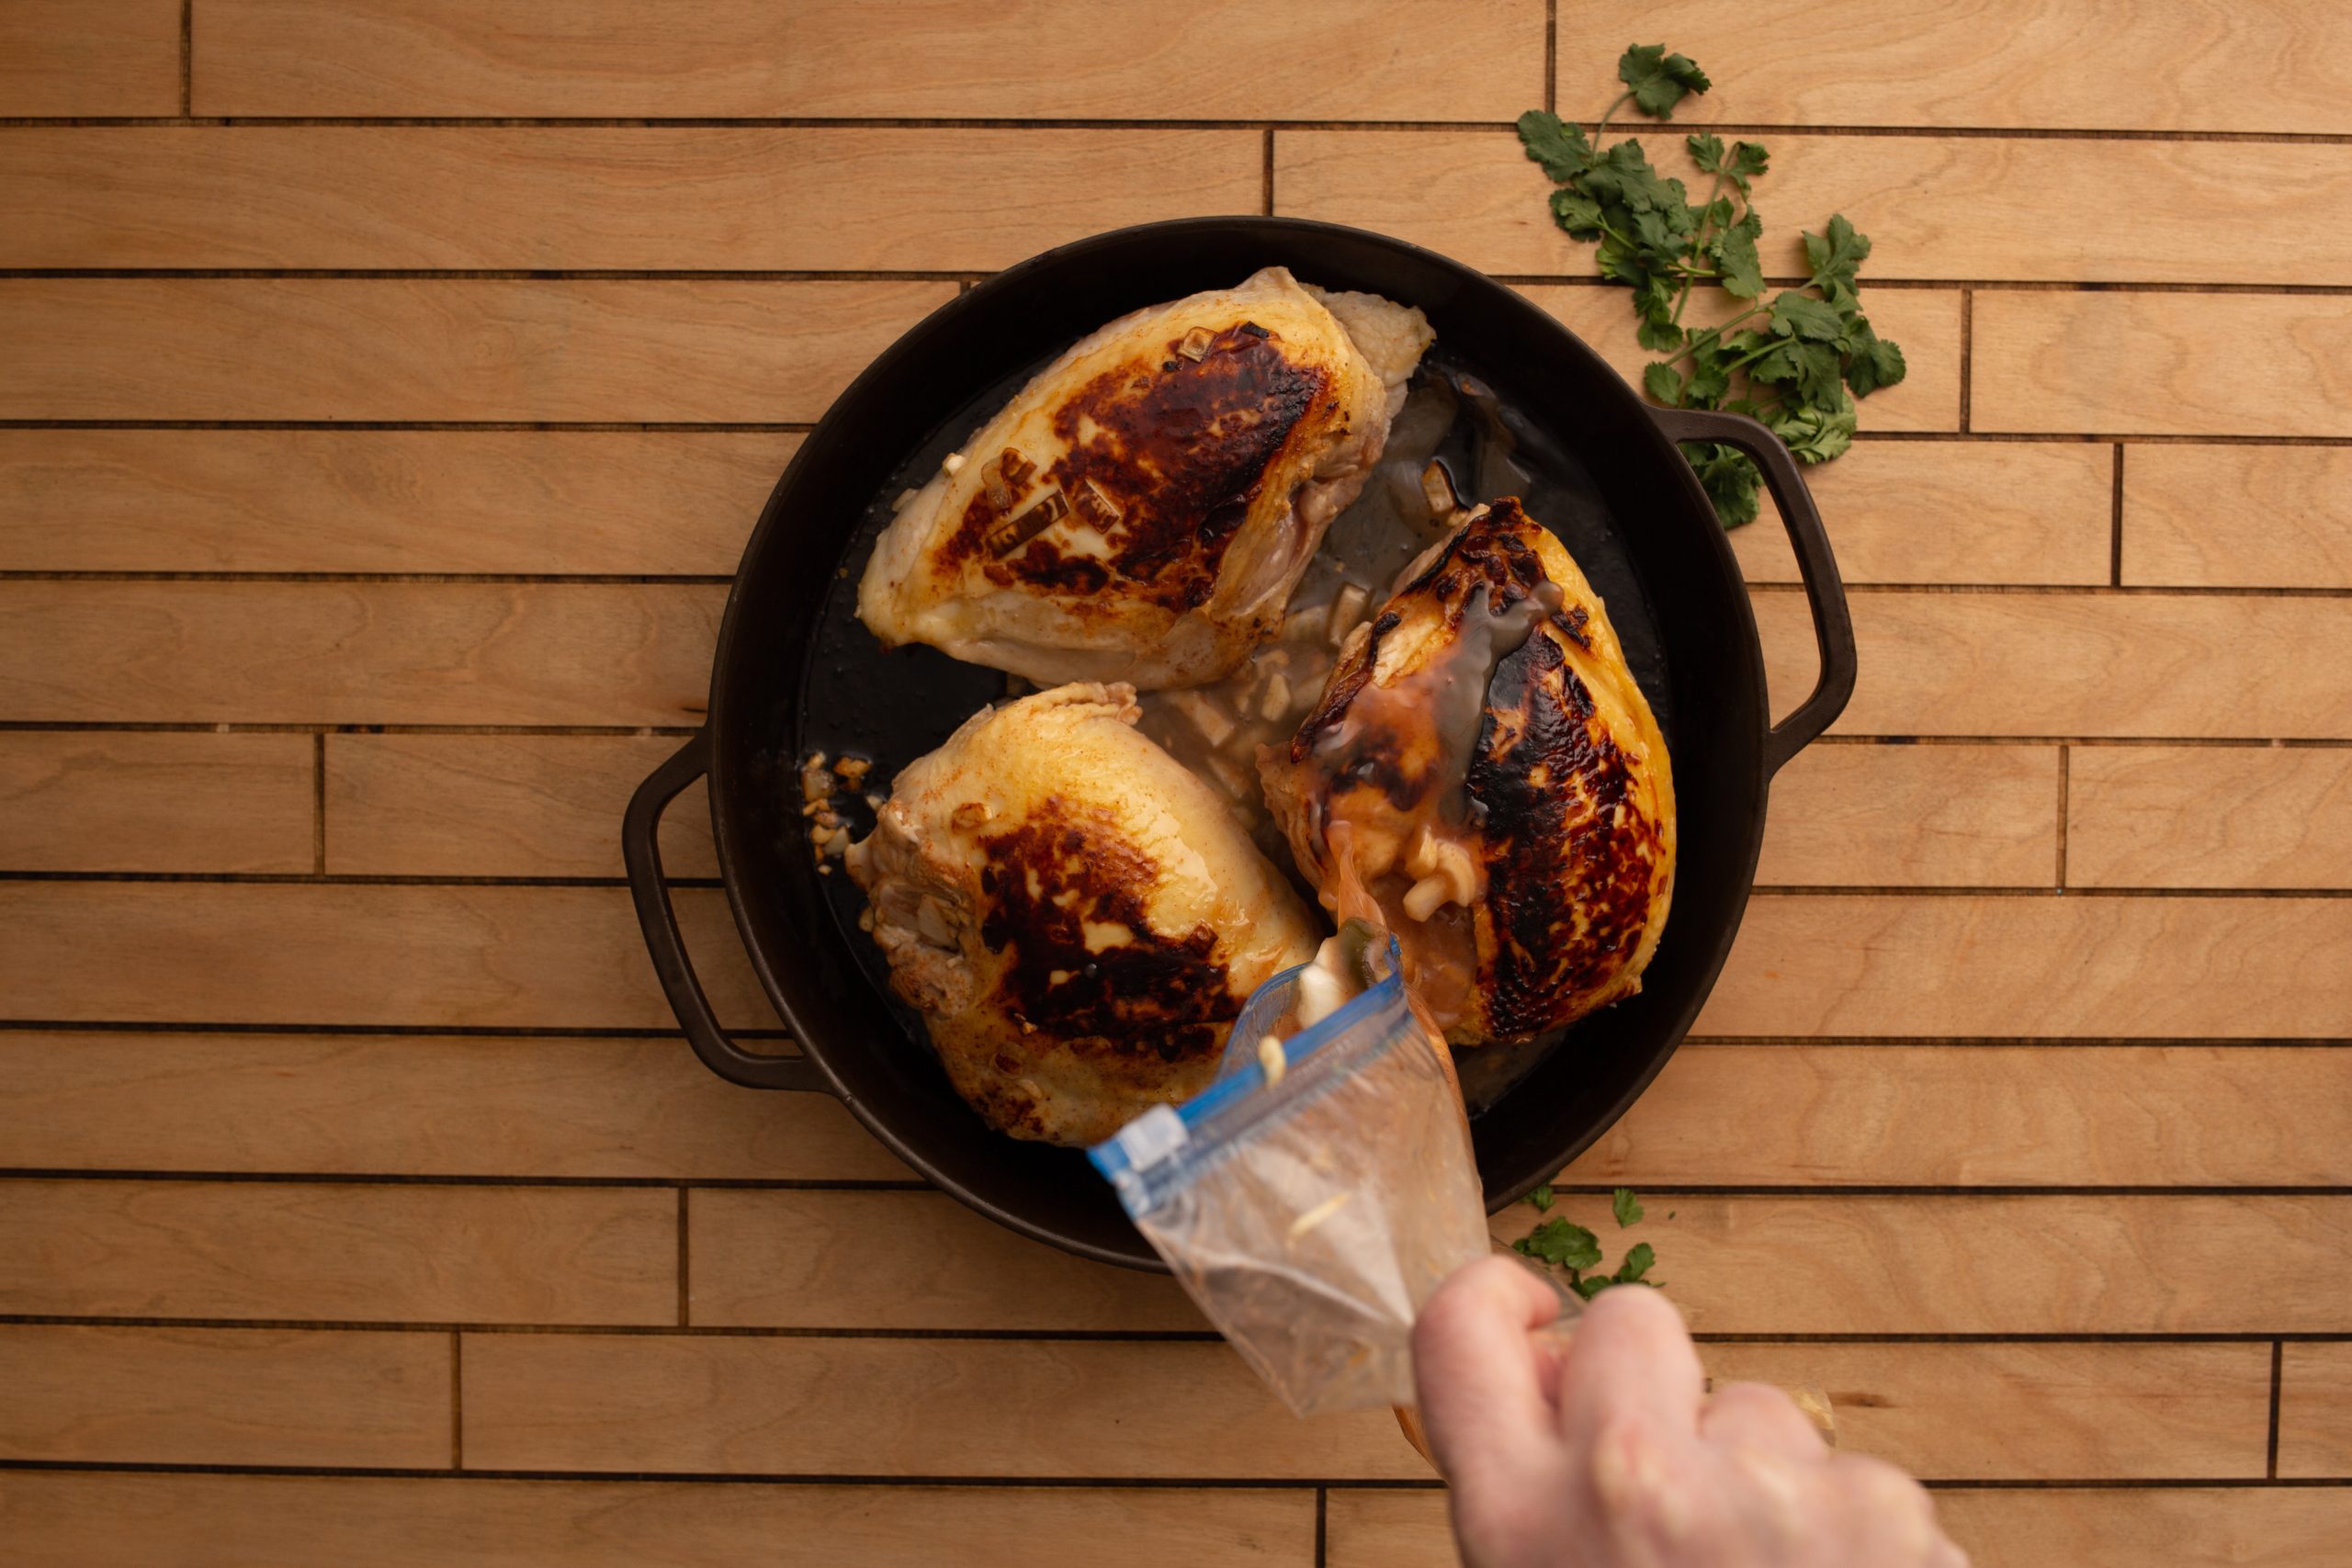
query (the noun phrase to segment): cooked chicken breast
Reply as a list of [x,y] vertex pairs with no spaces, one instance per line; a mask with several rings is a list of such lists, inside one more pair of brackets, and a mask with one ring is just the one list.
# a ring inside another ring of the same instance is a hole
[[887,645],[918,642],[1046,684],[1076,680],[1121,680],[1149,690],[1218,679],[1279,626],[1284,603],[1333,518],[1363,487],[1430,333],[1420,313],[1365,294],[1317,295],[1273,266],[1240,284],[1130,313],[1080,342],[1035,378],[902,506],[878,541],[860,583],[859,616]]
[[895,990],[925,1017],[933,1043],[956,1090],[992,1125],[1016,1137],[1078,1145],[1101,1140],[1153,1104],[1189,1098],[1213,1079],[1229,1026],[1251,991],[1280,970],[1313,958],[1320,935],[1311,915],[1216,794],[1132,727],[1139,714],[1130,686],[1082,684],[1051,690],[973,716],[939,749],[900,772],[873,834],[847,851],[846,866],[871,903],[873,935],[888,957]]
[[1625,660],[1602,604],[1563,546],[1509,497],[1481,509],[1416,563],[1379,613],[1351,637],[1319,701],[1287,745],[1260,750],[1268,804],[1304,872],[1343,919],[1368,898],[1400,939],[1409,981],[1453,1043],[1528,1040],[1634,992],[1668,919],[1677,838],[1670,764],[1663,735]]

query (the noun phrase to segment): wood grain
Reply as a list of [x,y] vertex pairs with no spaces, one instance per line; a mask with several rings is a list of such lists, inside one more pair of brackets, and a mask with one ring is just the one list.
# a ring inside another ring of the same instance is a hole
[[179,873],[283,873],[312,870],[315,770],[311,738],[302,735],[0,731],[0,869],[28,871]]
[[[659,988],[627,889],[608,887],[73,883],[0,883],[0,998],[6,1016],[34,1021],[279,1025],[345,1024],[427,1028],[674,1029],[675,1019]],[[673,891],[689,955],[727,1027],[775,1029],[775,1020],[745,959],[722,893],[713,888]]]
[[1558,1178],[1562,1182],[1648,1187],[1660,1184],[1785,1186],[2352,1185],[2352,1054],[2327,1048],[2180,1045],[2157,1046],[1683,1046],[1636,1105]]
[[[1872,394],[1859,409],[1863,432],[1945,433],[1960,430],[1961,299],[1956,289],[1888,289],[1867,294],[1868,311],[1876,330],[1903,347],[1909,369],[1904,383]],[[1566,325],[1633,384],[1639,385],[1644,367],[1657,357],[1636,341],[1637,321],[1625,288],[1595,283],[1589,285],[1526,285],[1519,290]],[[1694,309],[1688,319],[1713,322],[1716,317]]]
[[10,1394],[0,1405],[0,1455],[11,1460],[119,1463],[288,1464],[440,1469],[449,1462],[452,1412],[451,1339],[447,1334],[0,1325],[0,1376]]
[[2154,444],[2134,446],[2124,467],[2121,581],[2132,585],[2213,587],[2352,588],[2352,448]]
[[349,278],[165,278],[74,276],[0,279],[0,334],[12,342],[12,374],[0,383],[0,418],[120,420],[605,421],[760,423],[812,421],[868,360],[955,290],[943,283],[674,279],[594,281]]
[[2076,749],[2071,756],[2068,806],[2069,880],[2077,886],[2315,889],[2352,886],[2352,752],[2341,750],[2133,747]]
[[1420,1480],[1430,1472],[1384,1410],[1320,1417],[1314,1440],[1223,1343],[494,1335],[465,1338],[464,1450],[469,1467],[605,1472],[885,1476],[889,1475],[1274,1480],[1324,1475]]
[[[1857,593],[1850,600],[1860,666],[1853,698],[1835,728],[1848,734],[1957,736],[2250,738],[2352,738],[2352,705],[2343,702],[2339,671],[2352,664],[2352,620],[2336,602],[2308,598],[2078,594]],[[1777,713],[1811,687],[1817,664],[1807,608],[1802,593],[1774,590],[1754,596]]]
[[[1760,27],[1756,7],[1740,0],[1687,0],[1673,11],[1670,45],[1718,72],[1713,90],[1677,106],[1676,121],[1754,124],[2352,132],[2352,73],[2344,63],[2352,24],[2336,7],[2312,0],[2196,0],[2148,8],[2124,0],[1975,0],[1960,7],[1926,0],[1889,0],[1862,13],[1828,0],[1778,0]],[[1557,73],[1563,114],[1593,115],[1620,89],[1612,79],[1619,39],[1651,38],[1657,14],[1638,0],[1602,0],[1578,6],[1577,41],[1563,28]],[[2187,238],[2193,222],[2167,216],[2164,227]],[[2074,69],[2087,51],[2097,55],[2097,72]],[[2245,91],[2248,73],[2263,80],[2263,92]]]
[[441,1568],[458,1561],[479,1568],[687,1568],[717,1562],[773,1561],[784,1545],[821,1542],[828,1568],[907,1568],[934,1561],[947,1540],[959,1568],[1022,1568],[1092,1560],[1108,1540],[1134,1568],[1306,1568],[1313,1561],[1316,1504],[1309,1491],[1264,1489],[856,1486],[210,1475],[106,1474],[14,1472],[0,1474],[0,1515],[9,1524],[13,1561],[23,1568],[81,1568],[94,1562],[120,1562],[127,1546],[149,1542],[176,1568],[312,1568],[324,1561],[356,1568]]
[[675,1322],[676,1198],[666,1190],[118,1180],[14,1180],[0,1209],[0,1311],[10,1314],[446,1323],[639,1324]]
[[2352,1343],[2290,1343],[2282,1348],[2278,1472],[2282,1478],[2352,1478]]
[[402,127],[240,126],[32,130],[0,137],[0,207],[26,214],[0,242],[0,266],[922,270],[996,268],[1096,231],[1159,219],[1259,209],[1262,196],[1262,137],[1253,130],[939,130],[906,128]]
[[0,719],[36,721],[688,726],[701,722],[725,587],[709,585],[538,583],[21,581],[0,583]]
[[1982,897],[1828,896],[1758,897],[1751,902],[1723,976],[1694,1027],[1702,1036],[1872,1036],[2334,1038],[2352,1031],[2352,1001],[2335,977],[2352,967],[2352,902],[2332,899],[2041,896]]
[[1840,1450],[1874,1455],[1928,1480],[2211,1479],[2260,1477],[2265,1470],[2270,1382],[2267,1344],[2220,1344],[1707,1345],[1701,1348],[1705,1368],[1714,1379],[1819,1388],[1831,1399]]
[[[1552,1213],[1596,1229],[1612,1258],[1623,1242],[1647,1240],[1657,1251],[1657,1275],[1696,1331],[1728,1334],[2018,1334],[2331,1332],[2340,1325],[2343,1248],[2352,1241],[2352,1198],[2330,1196],[2202,1196],[2168,1194],[1717,1197],[1683,1194],[1646,1198],[1647,1216],[1633,1234],[1616,1230],[1606,1195],[1562,1195]],[[1524,1235],[1539,1217],[1522,1203],[1494,1217],[1498,1235]],[[2261,1288],[2250,1290],[2236,1270],[2247,1257],[2264,1258]]]
[[[1896,135],[1860,137],[1770,134],[1770,171],[1756,183],[1757,206],[1768,218],[1761,259],[1772,277],[1806,276],[1799,234],[1841,212],[1872,239],[1867,280],[2341,283],[2352,274],[2312,270],[2333,232],[2352,219],[2352,174],[2333,146],[2278,146],[2265,152],[2265,180],[2245,180],[2243,150],[2232,143]],[[1390,231],[1498,274],[1592,273],[1592,248],[1562,233],[1545,205],[1553,184],[1507,131],[1339,130],[1276,132],[1276,211]],[[1634,121],[1618,128],[1640,135],[1655,166],[1703,197],[1707,182],[1684,153],[1679,132]],[[2149,224],[2151,209],[2200,212],[2210,223]],[[2068,225],[2052,227],[2053,211],[2068,213]],[[1874,317],[1880,299],[1864,290]]]
[[2056,863],[2058,750],[2043,747],[1815,746],[1799,754],[1773,781],[1771,807],[1756,880],[1763,885],[1957,886],[2027,886],[2052,884]]
[[[337,874],[614,876],[623,874],[617,829],[628,801],[640,782],[682,743],[674,737],[506,735],[334,735],[326,739],[327,867]],[[661,843],[665,871],[675,876],[717,875],[706,786],[698,780],[671,806],[663,819]]]
[[[1975,442],[1860,442],[1832,462],[1805,469],[1804,478],[1825,518],[1842,578],[1849,583],[2102,584],[2110,578],[2111,453],[2090,445]],[[1799,581],[1796,558],[1768,494],[1758,523],[1731,531],[1729,538],[1747,581]],[[1873,398],[1866,411],[1873,424],[1886,395]]]
[[33,571],[642,573],[730,574],[770,490],[803,438],[787,433],[501,431],[0,429],[0,570]]
[[949,3],[899,4],[886,19],[853,0],[805,0],[788,7],[721,0],[659,18],[622,0],[589,0],[523,20],[454,0],[368,0],[322,12],[294,0],[202,0],[194,98],[199,114],[592,116],[635,117],[906,116],[1063,118],[1500,118],[1544,96],[1544,11],[1534,0],[1475,0],[1437,12],[1399,0],[1344,0],[1306,9],[1222,3],[1120,14],[1114,26],[1082,0],[1024,0],[982,7]]
[[2352,311],[2342,298],[1979,290],[1973,303],[1972,422],[1977,432],[2109,433],[2120,434],[2335,436],[2352,435]]
[[1172,1280],[1084,1260],[1010,1232],[943,1194],[932,1192],[711,1190],[696,1190],[689,1203],[690,1321],[696,1325],[913,1329],[995,1328],[1046,1331],[1209,1330],[1207,1323]]
[[[1979,1568],[2144,1568],[2149,1562],[2260,1564],[2264,1568],[2325,1568],[2339,1560],[2341,1542],[2352,1529],[2352,1492],[2342,1490],[2240,1490],[2122,1487],[2095,1490],[1963,1490],[1938,1494],[1938,1518]],[[1442,1491],[1336,1490],[1329,1497],[1329,1568],[1451,1568],[1457,1562]]]
[[82,0],[10,0],[0,7],[0,116],[176,115],[181,109],[180,0],[110,0],[101,7]]
[[907,1179],[912,1176],[828,1095],[757,1093],[718,1079],[678,1038],[637,1039],[220,1034],[20,1031],[0,1032],[0,1157],[19,1168],[58,1170],[659,1179]]

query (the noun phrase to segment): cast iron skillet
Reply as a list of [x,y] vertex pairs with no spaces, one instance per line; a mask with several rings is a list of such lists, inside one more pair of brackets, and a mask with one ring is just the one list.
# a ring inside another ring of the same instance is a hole
[[[1844,592],[1820,517],[1789,452],[1761,425],[1736,415],[1650,408],[1590,349],[1525,299],[1455,261],[1389,238],[1334,225],[1254,216],[1178,220],[1116,231],[1049,251],[974,288],[918,324],[857,378],[806,440],[772,494],[743,555],[718,642],[706,726],[643,782],[626,813],[623,849],[637,908],[660,979],[695,1051],[718,1074],[742,1086],[834,1094],[895,1154],[948,1192],[1015,1230],[1106,1262],[1159,1267],[1079,1152],[1015,1142],[991,1132],[953,1094],[914,1021],[876,982],[878,960],[844,914],[845,877],[817,874],[806,835],[795,768],[812,705],[837,696],[833,682],[863,679],[861,704],[940,738],[1001,685],[923,649],[883,654],[842,618],[872,530],[898,485],[924,471],[1042,363],[1083,334],[1133,308],[1224,285],[1275,263],[1322,287],[1372,291],[1425,310],[1451,363],[1468,367],[1575,457],[1589,484],[1610,580],[1587,561],[1620,627],[1645,615],[1657,630],[1653,657],[1635,664],[1668,727],[1679,819],[1679,863],[1670,920],[1639,995],[1587,1020],[1473,1117],[1475,1143],[1489,1206],[1498,1208],[1550,1177],[1612,1124],[1657,1073],[1698,1013],[1729,950],[1751,887],[1771,775],[1843,710],[1857,663]],[[1770,726],[1756,624],[1732,554],[1676,440],[1727,441],[1758,461],[1793,541],[1822,657],[1818,685],[1789,719]],[[797,1059],[749,1054],[728,1038],[694,975],[662,879],[656,829],[668,802],[706,773],[719,870],[753,970],[802,1051]]]

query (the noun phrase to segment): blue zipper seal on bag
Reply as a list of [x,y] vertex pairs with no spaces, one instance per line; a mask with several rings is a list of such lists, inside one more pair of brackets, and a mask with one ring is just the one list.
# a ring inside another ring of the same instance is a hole
[[[1411,1017],[1403,984],[1401,955],[1390,938],[1390,974],[1329,1015],[1282,1043],[1286,1069],[1279,1083],[1271,1083],[1249,1043],[1266,1032],[1252,1017],[1284,1010],[1306,964],[1280,972],[1253,993],[1231,1030],[1222,1076],[1199,1094],[1178,1106],[1157,1105],[1087,1152],[1090,1161],[1113,1185],[1130,1218],[1150,1212],[1175,1188],[1223,1156],[1265,1118],[1302,1100],[1319,1094],[1341,1070],[1379,1058],[1397,1042],[1400,1025]],[[1326,1048],[1393,1011],[1396,1016],[1368,1031],[1359,1049],[1334,1056]]]

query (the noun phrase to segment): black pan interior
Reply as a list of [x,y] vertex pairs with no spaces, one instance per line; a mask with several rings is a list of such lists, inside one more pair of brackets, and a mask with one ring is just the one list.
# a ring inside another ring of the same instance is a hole
[[913,1018],[889,996],[877,952],[855,929],[858,897],[842,875],[815,873],[798,813],[797,759],[812,749],[874,756],[877,782],[937,744],[969,713],[1005,692],[1003,676],[920,648],[884,652],[854,617],[855,581],[894,497],[927,479],[941,457],[1068,343],[1128,309],[1240,278],[1271,263],[1326,287],[1366,289],[1422,307],[1439,333],[1434,366],[1492,388],[1508,431],[1455,470],[1482,497],[1516,490],[1569,547],[1600,591],[1669,736],[1679,801],[1680,859],[1674,910],[1642,995],[1577,1025],[1555,1047],[1464,1056],[1487,1199],[1498,1207],[1555,1171],[1611,1122],[1669,1055],[1719,969],[1748,889],[1762,818],[1762,672],[1745,592],[1704,499],[1630,389],[1596,356],[1515,294],[1441,257],[1356,231],[1274,220],[1223,218],[1126,230],[1041,256],[945,307],[869,369],[809,438],[773,496],[739,572],[714,671],[712,809],[729,887],[755,965],[803,1046],[821,1060],[866,1123],[933,1179],[1015,1227],[1093,1256],[1148,1264],[1150,1255],[1079,1153],[1016,1143],[991,1133],[951,1092]]

